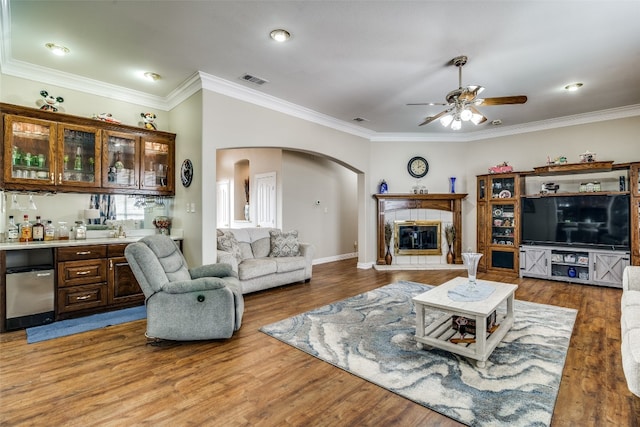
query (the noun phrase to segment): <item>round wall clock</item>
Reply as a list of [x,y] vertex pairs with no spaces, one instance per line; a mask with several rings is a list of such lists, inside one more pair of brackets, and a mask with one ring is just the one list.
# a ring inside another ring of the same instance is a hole
[[192,181],[193,177],[193,165],[190,159],[186,159],[182,164],[181,169],[181,180],[184,187],[189,187]]
[[422,178],[428,173],[429,169],[429,165],[426,159],[419,156],[417,156],[410,159],[407,166],[408,171],[411,176],[415,178]]

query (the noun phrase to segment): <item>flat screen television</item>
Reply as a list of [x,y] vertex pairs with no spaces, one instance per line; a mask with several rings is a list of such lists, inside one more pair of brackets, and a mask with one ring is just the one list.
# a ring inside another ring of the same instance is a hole
[[620,250],[628,250],[630,246],[630,200],[629,195],[595,194],[536,197],[523,197],[521,201],[521,244],[528,244],[551,245]]

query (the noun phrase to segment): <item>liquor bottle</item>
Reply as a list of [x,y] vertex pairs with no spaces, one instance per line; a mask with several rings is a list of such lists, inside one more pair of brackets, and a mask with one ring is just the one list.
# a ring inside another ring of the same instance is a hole
[[76,154],[74,164],[74,170],[76,170],[80,171],[83,169],[82,162],[82,148],[78,146],[76,152]]
[[55,228],[53,225],[51,220],[48,220],[44,230],[44,240],[46,241],[50,241],[55,239]]
[[19,241],[22,242],[27,242],[32,241],[32,225],[29,221],[28,215],[26,213],[24,216],[23,222],[19,224],[21,225],[19,226],[20,232]]
[[19,228],[15,223],[14,218],[13,216],[9,216],[9,222],[7,230],[7,236],[8,242],[18,242],[19,240]]
[[40,216],[36,216],[36,223],[33,225],[32,230],[32,237],[33,241],[44,241],[45,228],[41,221],[41,217]]

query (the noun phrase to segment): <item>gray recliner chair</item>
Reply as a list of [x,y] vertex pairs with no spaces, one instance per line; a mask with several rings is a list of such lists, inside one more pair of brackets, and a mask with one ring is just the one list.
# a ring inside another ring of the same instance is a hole
[[189,269],[185,260],[176,243],[167,235],[152,235],[128,245],[125,250],[125,256],[144,294],[147,313],[147,337],[153,339],[182,340],[200,340],[229,338],[240,328],[244,307],[244,302],[237,276],[229,264],[211,264]]

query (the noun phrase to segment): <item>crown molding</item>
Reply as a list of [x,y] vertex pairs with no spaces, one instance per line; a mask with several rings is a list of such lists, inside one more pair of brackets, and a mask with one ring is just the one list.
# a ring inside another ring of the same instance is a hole
[[626,106],[592,112],[515,125],[502,127],[497,127],[466,133],[452,133],[448,134],[438,133],[376,133],[370,140],[374,142],[395,142],[399,141],[410,142],[468,142],[534,132],[611,120],[640,116],[640,104]]
[[349,123],[315,111],[238,84],[203,72],[199,72],[203,89],[209,90],[243,101],[247,102],[318,124],[363,138],[370,139],[375,136],[375,132]]

